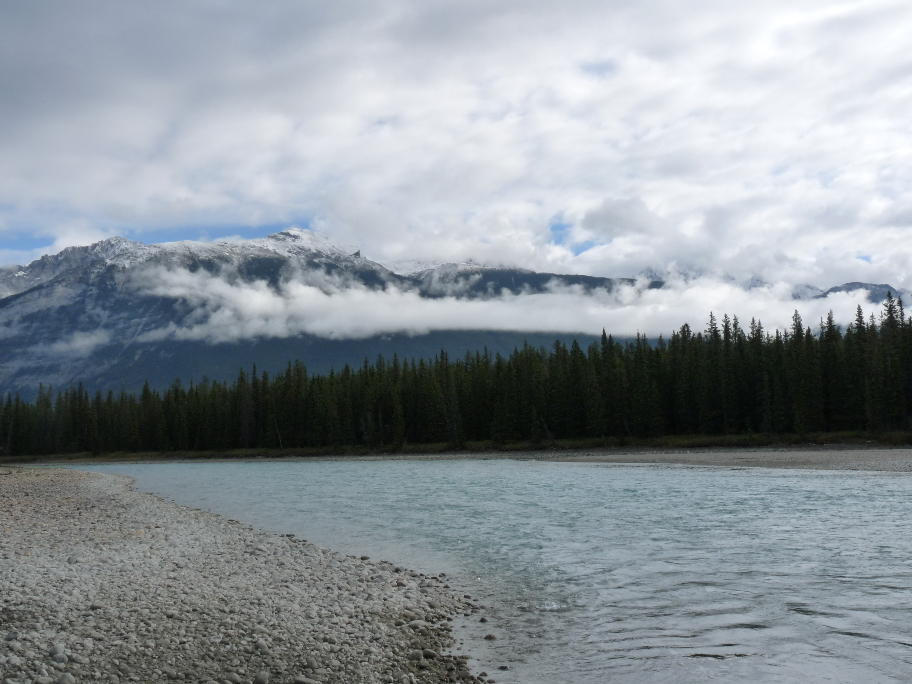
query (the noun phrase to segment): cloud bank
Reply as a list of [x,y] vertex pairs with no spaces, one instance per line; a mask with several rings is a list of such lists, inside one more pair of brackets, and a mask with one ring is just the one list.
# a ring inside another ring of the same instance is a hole
[[270,2],[269,7],[240,3],[129,3],[89,0],[77,4],[3,3],[0,13],[0,259],[8,260],[120,233],[149,241],[235,234],[261,235],[298,221],[379,261],[426,259],[508,264],[544,271],[632,277],[646,268],[828,286],[852,280],[912,288],[912,140],[907,119],[912,107],[912,67],[907,38],[912,30],[912,4],[882,0],[858,3],[773,0],[761,3],[583,0],[519,2],[344,0],[331,3]]
[[98,349],[108,344],[112,338],[110,332],[102,329],[92,331],[78,331],[64,338],[51,343],[35,345],[31,350],[44,355],[70,357],[85,357],[90,355]]
[[[437,330],[482,330],[598,334],[603,329],[618,337],[668,335],[686,322],[696,330],[702,329],[710,313],[738,315],[746,328],[752,317],[759,319],[767,329],[789,329],[795,309],[814,330],[831,309],[839,322],[848,323],[854,318],[856,305],[865,299],[866,292],[835,293],[823,299],[795,301],[787,284],[749,290],[710,278],[673,282],[661,289],[648,289],[646,280],[611,292],[600,290],[588,293],[577,287],[552,287],[548,292],[469,299],[455,297],[421,298],[418,293],[388,286],[384,290],[325,282],[289,280],[274,288],[264,281],[229,280],[204,271],[150,269],[135,283],[145,294],[177,299],[185,309],[182,321],[144,334],[139,341],[155,341],[169,338],[217,343],[263,338],[284,338],[304,333],[332,339],[366,338],[382,334],[399,333],[418,335]],[[868,314],[876,307],[867,304]]]

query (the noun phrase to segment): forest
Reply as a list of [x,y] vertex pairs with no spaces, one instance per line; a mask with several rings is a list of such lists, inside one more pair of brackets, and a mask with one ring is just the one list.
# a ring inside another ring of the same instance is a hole
[[664,435],[800,434],[843,431],[886,432],[912,429],[912,318],[906,318],[902,301],[889,296],[875,319],[858,308],[855,320],[843,332],[830,314],[814,332],[795,312],[790,330],[769,332],[755,319],[745,329],[736,318],[710,316],[705,330],[695,332],[686,324],[666,338],[649,340],[641,335],[622,343],[605,334],[586,349],[557,342],[549,349],[526,346],[505,357],[480,351],[455,360],[442,353],[430,360],[378,359],[322,375],[311,375],[300,361],[275,375],[241,370],[233,383],[203,381],[185,386],[178,380],[161,393],[146,386],[140,394],[92,392],[81,384],[59,390],[42,386],[31,403],[7,392],[0,405],[0,444],[5,455],[126,452],[225,451],[240,449],[340,448],[356,445],[369,450],[394,451],[408,444],[444,444],[457,449],[471,442],[548,444],[563,439],[645,438]]

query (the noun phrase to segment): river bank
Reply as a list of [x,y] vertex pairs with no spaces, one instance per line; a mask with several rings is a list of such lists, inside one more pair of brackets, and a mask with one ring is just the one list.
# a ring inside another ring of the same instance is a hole
[[0,464],[53,463],[96,463],[188,460],[245,460],[335,458],[413,458],[422,459],[445,458],[465,459],[486,458],[574,458],[581,454],[595,454],[609,462],[641,462],[621,460],[627,455],[699,453],[809,451],[840,451],[912,449],[912,432],[869,433],[865,432],[832,432],[795,435],[748,434],[740,435],[692,435],[645,438],[613,438],[561,439],[548,442],[500,442],[492,441],[466,442],[457,447],[447,443],[386,445],[291,448],[257,448],[222,451],[192,451],[84,453],[65,453],[45,455],[4,455],[0,448]]
[[12,468],[0,468],[0,679],[6,684],[178,680],[208,683],[333,683],[403,684],[486,681],[468,672],[467,657],[443,654],[454,643],[449,623],[456,614],[472,614],[480,607],[450,591],[444,576],[426,576],[386,563],[336,553],[290,537],[254,531],[233,521],[132,490],[126,477],[61,469]]
[[741,467],[894,472],[912,472],[912,447],[887,447],[877,444],[852,443],[848,444],[827,444],[793,445],[779,447],[731,448],[722,447],[665,449],[641,447],[632,448],[588,449],[556,448],[507,451],[454,451],[415,453],[371,454],[303,455],[294,452],[218,453],[153,453],[93,455],[74,455],[63,457],[44,458],[35,462],[44,464],[65,463],[71,465],[125,463],[198,461],[215,462],[325,461],[430,460],[530,460],[534,461],[720,467]]

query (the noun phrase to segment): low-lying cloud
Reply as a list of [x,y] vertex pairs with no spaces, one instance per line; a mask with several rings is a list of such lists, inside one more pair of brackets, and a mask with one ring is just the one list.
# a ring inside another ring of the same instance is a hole
[[111,335],[107,330],[100,329],[93,331],[80,331],[52,343],[35,345],[32,350],[45,355],[71,357],[85,357],[91,355],[95,350],[108,344],[111,339]]
[[218,343],[309,334],[331,339],[358,339],[393,333],[419,335],[438,330],[481,330],[597,334],[603,329],[617,337],[668,335],[686,322],[697,330],[704,328],[710,312],[738,316],[745,328],[754,317],[769,330],[790,328],[793,311],[798,310],[806,324],[815,328],[831,309],[839,323],[851,323],[858,303],[869,313],[877,307],[867,302],[865,291],[833,294],[823,299],[795,301],[789,284],[768,285],[747,290],[737,285],[709,278],[668,283],[663,289],[649,289],[645,280],[610,292],[555,285],[544,293],[505,294],[476,300],[451,296],[427,298],[414,291],[388,285],[384,290],[349,284],[343,287],[291,280],[274,287],[263,281],[228,280],[205,272],[154,269],[138,283],[144,294],[177,299],[185,310],[182,320],[143,335],[140,341],[172,339]]

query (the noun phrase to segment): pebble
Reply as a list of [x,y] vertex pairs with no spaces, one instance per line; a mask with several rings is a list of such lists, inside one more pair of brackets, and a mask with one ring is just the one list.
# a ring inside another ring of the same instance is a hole
[[72,684],[95,681],[111,684],[163,681],[268,684],[270,677],[282,683],[435,684],[477,684],[480,680],[468,671],[465,660],[446,654],[454,643],[444,618],[471,611],[471,602],[451,593],[438,582],[382,561],[336,553],[298,539],[256,531],[207,512],[188,508],[130,489],[128,477],[64,469],[19,468],[0,480],[0,620],[5,628],[0,646],[0,681],[21,684]]

